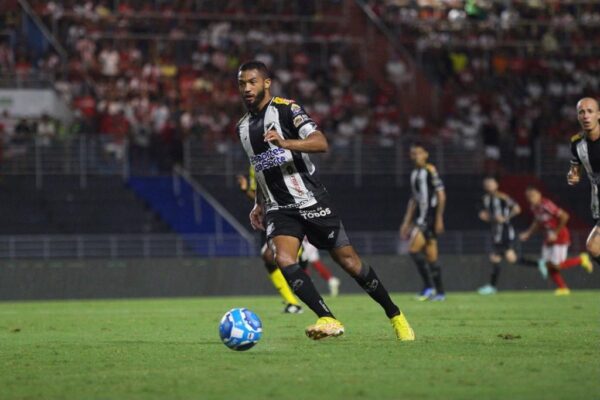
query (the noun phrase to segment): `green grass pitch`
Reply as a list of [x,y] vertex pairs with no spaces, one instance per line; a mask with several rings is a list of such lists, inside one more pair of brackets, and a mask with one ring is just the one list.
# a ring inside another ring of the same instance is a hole
[[[475,294],[451,293],[446,303],[417,303],[407,294],[393,295],[416,330],[417,341],[413,343],[396,342],[389,323],[380,309],[365,295],[351,295],[328,300],[329,305],[346,327],[346,336],[313,343],[303,335],[304,327],[315,320],[312,314],[284,315],[276,297],[249,297],[98,301],[72,301],[0,303],[0,399],[19,399],[411,399],[600,399],[600,291],[579,291],[568,297],[554,297],[551,292],[507,292],[491,297],[480,297]],[[217,331],[218,320],[229,308],[242,306],[250,308],[262,318],[265,336],[256,347],[246,352],[234,352],[221,345]]]

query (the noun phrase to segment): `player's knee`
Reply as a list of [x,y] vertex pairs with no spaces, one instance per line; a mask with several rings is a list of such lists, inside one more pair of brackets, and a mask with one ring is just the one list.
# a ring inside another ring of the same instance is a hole
[[514,264],[517,260],[517,256],[515,252],[511,250],[508,250],[505,255],[506,259],[509,263]]
[[501,261],[501,256],[497,254],[491,254],[489,258],[490,262],[495,264],[496,263],[500,263]]
[[362,264],[360,258],[355,254],[346,254],[348,255],[343,255],[338,258],[338,262],[342,268],[354,276],[360,273],[361,266]]
[[586,244],[586,249],[591,256],[595,258],[600,256],[600,243],[596,243],[598,242],[592,240],[588,240]]
[[275,256],[275,260],[277,264],[280,268],[283,268],[290,265],[295,264],[297,263],[297,259],[294,257],[288,254],[282,253],[276,253]]

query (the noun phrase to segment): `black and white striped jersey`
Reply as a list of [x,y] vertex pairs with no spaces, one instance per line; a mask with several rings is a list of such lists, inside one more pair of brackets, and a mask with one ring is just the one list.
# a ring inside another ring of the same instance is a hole
[[424,168],[415,168],[411,173],[410,179],[413,199],[416,203],[417,211],[415,220],[416,224],[424,224],[438,206],[438,198],[437,193],[445,188],[443,183],[435,167],[431,164],[427,164]]
[[279,209],[301,209],[315,205],[326,192],[325,188],[320,182],[316,174],[316,169],[307,154],[295,151],[286,150],[264,141],[264,135],[271,126],[285,139],[305,139],[311,134],[318,130],[316,123],[311,119],[302,106],[294,101],[278,97],[273,97],[269,104],[256,114],[248,113],[237,123],[237,133],[244,148],[255,171],[256,180],[261,190],[265,203],[265,207],[267,212]]
[[[513,199],[506,194],[501,192],[493,194],[486,193],[482,199],[482,210],[487,212],[490,217],[490,223],[494,242],[500,242],[505,235],[510,240],[514,240],[515,236],[515,232],[511,222],[511,213],[517,204]],[[502,217],[506,219],[506,222],[502,223],[495,222],[497,217]]]

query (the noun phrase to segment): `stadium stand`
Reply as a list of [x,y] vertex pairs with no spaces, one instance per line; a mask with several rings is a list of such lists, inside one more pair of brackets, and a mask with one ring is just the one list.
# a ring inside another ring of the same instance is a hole
[[[85,159],[85,173],[147,175],[170,173],[172,165],[183,165],[216,196],[243,225],[248,219],[244,200],[233,184],[233,177],[247,169],[232,129],[242,112],[234,76],[239,61],[255,56],[274,67],[275,92],[302,102],[328,135],[333,154],[317,158],[325,180],[350,229],[396,231],[406,201],[407,145],[414,138],[426,141],[445,179],[453,210],[448,214],[447,229],[480,229],[474,210],[479,197],[479,177],[486,172],[505,174],[526,171],[540,176],[563,173],[569,156],[565,138],[576,129],[573,106],[578,95],[598,92],[598,63],[592,55],[597,47],[598,7],[594,2],[579,1],[568,6],[552,3],[537,9],[522,1],[479,10],[469,2],[401,1],[342,2],[333,0],[276,2],[218,1],[31,1],[28,13],[12,0],[0,20],[0,73],[2,81],[24,86],[53,86],[74,109],[73,122],[69,124],[39,116],[27,119],[5,113],[0,116],[2,139],[0,169],[5,173],[38,173],[37,157],[53,159],[53,174],[78,174],[80,143],[94,148]],[[574,212],[587,221],[587,192],[571,191],[568,199],[578,199]],[[364,5],[392,36],[384,37],[356,4]],[[165,232],[167,224],[150,225],[149,231]],[[133,222],[132,230],[144,231],[146,222]],[[546,187],[551,191],[565,191],[552,181]],[[368,202],[371,213],[356,212]],[[44,222],[46,217],[32,213],[31,218]],[[572,19],[586,21],[574,29]],[[62,228],[51,227],[48,232],[60,232]],[[44,28],[55,42],[42,35]],[[583,45],[581,37],[593,37]]]
[[81,189],[78,177],[54,176],[45,178],[45,186],[41,189],[36,189],[35,178],[30,176],[3,176],[0,185],[0,221],[0,234],[109,234],[129,234],[166,233],[170,232],[169,227],[159,219],[127,188],[119,177],[111,176],[101,176],[91,177],[86,189]]

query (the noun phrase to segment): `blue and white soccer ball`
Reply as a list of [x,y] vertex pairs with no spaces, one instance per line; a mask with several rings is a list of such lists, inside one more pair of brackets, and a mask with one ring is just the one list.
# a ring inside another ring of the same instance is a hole
[[219,327],[219,332],[221,339],[226,346],[233,350],[240,351],[244,351],[253,347],[262,337],[262,324],[258,316],[251,311],[245,308],[234,308],[227,312],[221,319]]

